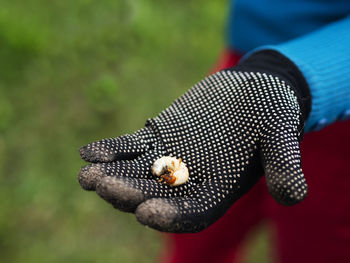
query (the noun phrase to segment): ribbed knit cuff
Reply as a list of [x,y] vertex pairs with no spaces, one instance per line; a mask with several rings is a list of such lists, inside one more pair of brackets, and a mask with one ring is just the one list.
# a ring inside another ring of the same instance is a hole
[[275,50],[287,57],[296,64],[306,80],[310,89],[312,99],[311,110],[305,126],[305,131],[317,130],[342,118],[345,112],[349,112],[350,106],[350,16],[342,20],[331,24],[323,28],[312,33],[280,45],[270,46],[263,46],[252,52],[264,50]]

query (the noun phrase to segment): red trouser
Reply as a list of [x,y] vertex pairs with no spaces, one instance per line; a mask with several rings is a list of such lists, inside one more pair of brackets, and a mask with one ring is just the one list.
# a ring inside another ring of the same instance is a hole
[[[163,252],[162,262],[190,263],[221,262],[237,262],[238,247],[251,229],[263,220],[269,222],[277,262],[289,263],[318,262],[350,262],[350,121],[333,124],[319,132],[314,132],[305,135],[301,146],[303,166],[303,170],[309,187],[309,193],[306,199],[300,204],[290,207],[285,207],[276,203],[268,193],[264,177],[249,192],[235,203],[223,217],[204,231],[194,234],[173,234],[167,235],[169,248]],[[237,63],[239,57],[227,52],[221,59],[216,71],[232,66]]]

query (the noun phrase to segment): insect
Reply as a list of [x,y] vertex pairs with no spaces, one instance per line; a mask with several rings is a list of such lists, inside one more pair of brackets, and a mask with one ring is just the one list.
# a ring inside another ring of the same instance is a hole
[[158,182],[162,182],[167,184],[171,186],[177,186],[183,184],[187,182],[189,178],[189,173],[187,168],[184,162],[183,163],[181,158],[178,159],[174,157],[169,156],[165,156],[156,160],[153,165],[151,169],[153,174],[157,176],[161,176]]

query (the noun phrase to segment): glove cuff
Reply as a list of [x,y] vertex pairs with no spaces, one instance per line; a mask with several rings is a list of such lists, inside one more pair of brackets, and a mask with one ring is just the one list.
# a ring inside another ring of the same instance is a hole
[[254,53],[245,58],[236,66],[230,69],[237,71],[237,70],[252,71],[264,72],[272,75],[277,76],[286,81],[292,88],[295,92],[301,109],[301,123],[299,128],[297,129],[302,132],[306,121],[310,112],[311,108],[311,95],[309,87],[305,79],[302,74],[294,63],[286,57],[280,53],[276,51],[272,50],[262,50]]

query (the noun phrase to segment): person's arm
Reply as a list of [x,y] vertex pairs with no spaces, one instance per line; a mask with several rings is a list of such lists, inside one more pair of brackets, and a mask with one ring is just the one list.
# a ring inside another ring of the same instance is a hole
[[[264,47],[247,56],[238,66],[218,72],[199,82],[156,117],[148,121],[145,128],[134,133],[93,143],[81,148],[80,153],[83,159],[93,163],[82,168],[78,176],[81,186],[87,190],[93,190],[119,210],[133,212],[141,223],[162,231],[175,232],[197,232],[207,227],[221,217],[233,203],[249,190],[264,173],[268,189],[277,202],[286,205],[292,205],[301,201],[306,197],[308,189],[301,167],[301,159],[299,145],[306,120],[308,130],[324,119],[329,123],[333,122],[350,107],[350,37],[349,33],[350,19],[346,19],[313,33],[284,44],[272,47]],[[158,182],[158,178],[151,174],[151,168],[154,162],[161,157],[170,155],[181,158],[188,168],[190,176],[188,182],[179,186],[171,186]]]
[[[279,45],[269,46],[264,46],[257,49],[258,51],[267,50],[274,50],[279,52],[290,59],[299,68],[307,82],[311,92],[312,99],[311,112],[306,122],[305,131],[319,130],[335,121],[350,118],[350,15],[344,19],[328,25],[314,32]],[[250,57],[249,53],[246,57]]]

